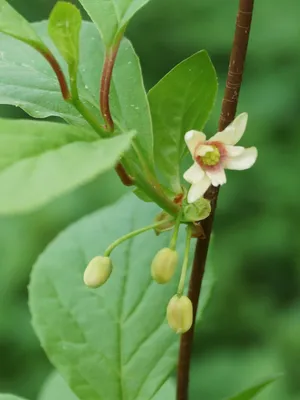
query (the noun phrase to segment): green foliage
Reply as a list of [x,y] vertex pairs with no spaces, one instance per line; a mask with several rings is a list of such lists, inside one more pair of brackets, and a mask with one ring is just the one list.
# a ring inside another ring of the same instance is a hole
[[[218,400],[247,386],[261,377],[287,368],[287,376],[257,395],[259,400],[299,400],[299,336],[295,322],[299,320],[300,268],[298,225],[294,222],[299,218],[299,193],[295,184],[298,180],[299,139],[298,114],[299,95],[297,85],[300,61],[299,42],[299,0],[290,0],[289,4],[265,0],[256,4],[246,69],[240,100],[239,111],[249,111],[249,125],[245,143],[258,145],[260,156],[254,169],[241,174],[230,171],[227,185],[221,191],[215,225],[215,251],[213,255],[217,269],[218,283],[210,306],[195,339],[194,367],[191,378],[192,391],[191,400],[205,399]],[[32,264],[47,243],[63,228],[71,222],[117,198],[123,189],[113,171],[31,215],[0,219],[0,344],[1,348],[0,385],[2,392],[16,392],[30,399],[35,399],[38,388],[50,368],[30,328],[26,300],[27,277]],[[146,85],[149,89],[177,63],[202,48],[208,49],[218,72],[221,88],[214,114],[207,127],[207,132],[215,133],[227,69],[237,3],[206,0],[196,1],[153,0],[130,24],[128,33],[142,62]],[[19,58],[11,62],[7,69],[12,86],[20,76],[22,85],[31,83],[32,71],[42,62],[41,78],[51,88],[55,77],[42,57],[31,63],[35,56],[29,47],[21,46]],[[10,0],[12,4],[32,22],[47,18],[56,0]],[[101,65],[95,68],[90,67],[93,77],[91,90],[97,104]],[[1,35],[0,56],[1,69],[7,61],[1,44],[9,49],[14,44],[11,39],[8,45]],[[14,107],[1,107],[1,113],[14,117],[23,115],[21,110]],[[48,93],[58,108],[62,103],[58,87],[54,85],[55,91]],[[47,111],[47,103],[41,95],[33,110]],[[90,28],[90,38],[80,50],[94,46],[95,30]],[[11,87],[7,82],[2,92],[12,101]],[[31,86],[26,96],[38,95],[42,92]],[[286,314],[290,314],[291,326],[286,330]],[[252,188],[262,188],[267,197],[260,195],[261,191]],[[84,85],[91,78],[84,75]],[[21,67],[22,61],[32,68]],[[4,83],[0,76],[0,92]],[[268,15],[268,29],[266,29],[266,15]],[[16,76],[9,72],[16,69]]]
[[[58,83],[51,68],[39,54],[22,43],[5,36],[0,35],[1,45],[1,52],[3,60],[0,64],[0,104],[9,104],[19,106],[30,115],[36,118],[43,118],[51,116],[59,117],[74,125],[86,126],[87,124],[73,106],[63,101]],[[139,61],[129,41],[124,39],[121,44],[113,76],[111,91],[111,111],[119,133],[134,129],[137,133],[134,143],[140,155],[149,166],[150,172],[153,168],[153,147],[152,126],[149,106],[143,82]],[[91,24],[86,22],[82,28],[80,40],[80,58],[78,86],[81,99],[85,105],[94,115],[96,119],[101,122],[98,103],[101,68],[104,61],[104,49],[95,27]],[[46,22],[33,25],[36,30],[63,66],[63,61],[50,41],[46,31]],[[128,157],[131,165],[140,167],[140,158],[133,152],[129,152]]]
[[78,400],[77,396],[73,393],[69,387],[63,379],[57,372],[53,372],[47,379],[42,388],[38,397],[38,400]]
[[9,4],[6,0],[0,0],[0,32],[9,35],[26,43],[34,47],[41,49],[45,47],[43,43],[39,37],[29,23],[16,11]]
[[9,394],[0,394],[0,400],[25,400],[25,399],[20,397]]
[[0,214],[9,214],[29,211],[45,204],[62,194],[71,190],[95,178],[100,174],[114,167],[119,158],[130,146],[132,135],[126,134],[109,139],[97,140],[97,135],[91,132],[61,124],[47,122],[0,120],[0,186],[1,190],[0,205]]
[[48,151],[57,149],[69,143],[80,142],[89,142],[96,141],[100,138],[91,130],[86,130],[82,128],[75,128],[64,124],[48,122],[38,122],[30,120],[22,120],[0,119],[0,173],[6,168],[21,160],[39,156]]
[[114,0],[100,0],[96,2],[93,0],[79,0],[97,27],[102,37],[104,43],[108,48],[113,46],[125,29],[127,24],[136,12],[142,7],[150,1],[148,0],[118,0],[117,2]]
[[[111,86],[110,103],[113,119],[118,129],[124,131],[133,129],[138,133],[134,139],[135,146],[142,157],[147,164],[151,173],[153,169],[153,136],[150,109],[144,85],[140,63],[131,43],[127,40],[123,38],[118,54],[113,74]],[[95,71],[94,67],[99,61],[95,60],[93,65],[91,62],[88,68],[93,82],[88,83],[89,87],[93,88],[95,95],[99,93],[99,85],[95,81]],[[140,164],[140,160],[137,157],[136,153],[131,152],[128,157],[132,165]],[[86,53],[82,54],[82,58],[86,58],[93,54],[93,48],[88,52],[86,48]],[[123,79],[125,75],[128,79]]]
[[152,202],[152,199],[151,199],[141,190],[137,188],[135,189],[134,189],[133,193],[140,199],[145,202]]
[[258,394],[270,384],[272,383],[280,377],[283,375],[276,375],[274,376],[266,379],[260,383],[255,385],[248,389],[247,389],[240,393],[234,396],[227,399],[228,400],[251,400],[255,398]]
[[[30,305],[35,330],[49,358],[68,382],[78,396],[87,400],[96,397],[107,399],[136,398],[151,399],[169,377],[176,363],[179,337],[170,330],[165,319],[166,307],[169,300],[176,291],[180,270],[167,286],[158,285],[151,279],[150,268],[152,259],[158,250],[168,244],[170,239],[169,235],[156,236],[152,231],[136,237],[126,242],[115,251],[112,256],[114,268],[111,278],[101,289],[93,291],[85,287],[82,281],[82,275],[87,264],[93,256],[103,253],[106,247],[119,236],[140,226],[147,225],[158,212],[157,206],[142,203],[131,195],[110,208],[104,209],[82,220],[60,235],[39,259],[33,271],[30,287]],[[203,287],[203,295],[200,302],[200,314],[206,305],[213,281],[208,267]],[[179,251],[183,253],[184,240],[182,235],[179,244]]]
[[[59,117],[64,119],[68,122],[78,125],[83,125],[85,124],[78,112],[69,104],[63,101],[59,86],[53,71],[44,58],[33,49],[30,48],[25,44],[7,36],[0,35],[2,60],[0,64],[0,104],[8,104],[20,107],[30,115],[36,118],[45,118],[51,116]],[[48,42],[51,49],[55,51],[54,47],[47,38],[46,31],[46,23],[35,24],[36,29]]]
[[[54,372],[49,377],[45,383],[38,397],[38,400],[78,400],[78,399],[58,373]],[[175,397],[175,386],[172,381],[168,380],[159,391],[156,396],[153,397],[153,400],[173,400]]]
[[163,173],[164,181],[169,182],[172,188],[175,193],[181,191],[180,178],[180,162],[185,152],[184,134],[191,129],[201,130],[204,126],[210,114],[215,101],[217,89],[217,77],[213,66],[208,55],[205,51],[201,51],[190,57],[179,64],[157,83],[149,92],[149,99],[153,123],[154,135],[154,154],[155,162]]
[[71,80],[76,81],[78,65],[79,63],[79,38],[82,21],[80,11],[73,5],[67,2],[59,1],[56,4],[50,15],[48,29],[49,35],[58,49],[60,53],[69,66],[69,69]]
[[[44,118],[50,116],[58,116],[75,125],[84,124],[82,118],[72,106],[63,101],[58,85],[53,72],[44,59],[37,53],[23,44],[6,36],[1,36],[1,47],[2,61],[0,65],[0,103],[16,105],[22,108],[30,115],[37,118]],[[127,40],[123,40],[115,68],[111,91],[112,101],[111,105],[113,116],[121,130],[125,126],[136,127],[137,132],[143,131],[147,137],[147,125],[151,127],[150,118],[147,114],[148,105],[140,71],[138,60],[131,45]],[[96,30],[92,24],[85,22],[81,34],[81,60],[79,69],[80,77],[79,87],[82,99],[85,103],[94,107],[95,113],[99,114],[98,107],[98,100],[101,69],[104,59],[104,50]],[[62,60],[47,36],[47,24],[43,22],[33,25],[48,45],[61,63]],[[127,80],[121,79],[125,74],[128,78]]]

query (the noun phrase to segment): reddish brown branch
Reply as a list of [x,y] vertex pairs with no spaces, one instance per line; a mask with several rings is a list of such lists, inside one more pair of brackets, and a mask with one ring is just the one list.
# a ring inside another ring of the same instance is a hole
[[[236,27],[233,45],[230,60],[226,85],[219,124],[219,131],[223,130],[234,118],[236,112],[246,56],[248,44],[254,4],[254,0],[240,0],[238,13],[236,23]],[[211,187],[205,196],[211,200],[212,211],[209,217],[202,223],[205,235],[205,239],[198,239],[194,259],[188,294],[193,304],[194,322],[197,311],[198,305],[210,240],[217,203],[219,188],[215,188]],[[177,400],[188,400],[188,395],[190,368],[193,340],[195,328],[195,323],[192,328],[181,337],[178,367],[177,382]]]
[[44,49],[36,48],[45,58],[48,61],[56,75],[59,83],[62,95],[65,101],[66,100],[70,100],[71,96],[64,74],[59,64],[52,53],[48,49]]
[[118,163],[115,168],[115,170],[117,173],[122,183],[126,186],[130,186],[134,185],[134,181],[127,173],[125,169],[121,163]]
[[109,97],[113,70],[120,43],[120,41],[112,48],[107,50],[104,63],[101,79],[100,96],[100,106],[101,112],[106,124],[106,129],[112,133],[114,129],[114,124],[110,110]]
[[[112,48],[107,50],[104,62],[101,79],[100,92],[100,109],[105,122],[105,129],[109,132],[114,132],[114,124],[113,119],[111,114],[109,98],[113,70],[115,63],[118,51],[120,44],[121,38],[120,36],[120,40]],[[126,186],[132,186],[134,183],[133,179],[128,175],[125,169],[121,163],[118,163],[115,169],[122,183]]]

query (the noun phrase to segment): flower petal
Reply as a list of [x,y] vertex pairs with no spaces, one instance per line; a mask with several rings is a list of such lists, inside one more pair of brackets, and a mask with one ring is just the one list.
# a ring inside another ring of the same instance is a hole
[[232,145],[234,145],[240,140],[244,133],[246,128],[248,118],[248,114],[247,113],[243,113],[238,116],[235,119],[227,128],[221,132],[219,132],[211,138],[210,137],[210,141],[219,141],[225,144]]
[[188,131],[185,135],[185,141],[187,146],[189,150],[193,157],[195,150],[196,146],[200,143],[204,142],[206,140],[206,136],[204,133],[194,130],[190,130],[192,131]]
[[245,149],[243,153],[236,157],[228,157],[224,162],[224,167],[228,169],[235,170],[244,170],[249,168],[252,167],[255,162],[257,158],[257,149],[254,147],[250,147],[252,148]]
[[212,146],[208,145],[201,145],[197,147],[195,152],[197,156],[201,156],[201,157],[206,155],[206,153],[211,152],[215,151],[214,150],[214,148]]
[[196,163],[195,163],[184,173],[183,177],[186,181],[192,184],[196,183],[202,180],[204,175],[204,172],[202,168]]
[[226,152],[228,157],[235,157],[240,155],[244,152],[245,148],[241,146],[225,145]]
[[188,194],[188,199],[187,197],[188,203],[192,203],[196,201],[204,195],[204,194],[211,184],[211,182],[207,175],[204,175],[203,179],[201,181],[194,184],[190,187]]
[[227,181],[225,172],[223,168],[220,169],[216,171],[206,171],[206,173],[211,180],[213,186],[217,187],[217,186],[225,184]]

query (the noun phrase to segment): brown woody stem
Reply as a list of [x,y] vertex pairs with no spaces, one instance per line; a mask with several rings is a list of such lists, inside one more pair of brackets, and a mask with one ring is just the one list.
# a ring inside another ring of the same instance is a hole
[[[193,306],[194,322],[192,328],[186,333],[182,335],[180,345],[177,380],[177,400],[188,400],[190,365],[195,327],[195,322],[200,294],[208,251],[213,224],[217,203],[219,188],[210,187],[205,197],[211,200],[212,211],[210,215],[202,224],[205,235],[205,239],[198,239],[194,259],[190,281],[188,295],[192,302]],[[244,65],[246,57],[254,4],[254,0],[240,0],[236,23],[236,27],[230,60],[225,92],[222,104],[222,108],[219,123],[219,131],[223,130],[234,119],[238,103],[239,94],[243,75]]]

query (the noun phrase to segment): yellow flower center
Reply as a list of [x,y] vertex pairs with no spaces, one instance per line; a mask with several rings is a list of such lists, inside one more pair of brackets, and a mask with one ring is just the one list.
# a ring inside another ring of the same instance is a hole
[[201,160],[205,165],[212,166],[217,165],[220,160],[220,154],[219,149],[215,146],[211,146],[213,147],[213,151],[211,151],[207,152],[204,156],[201,156]]

